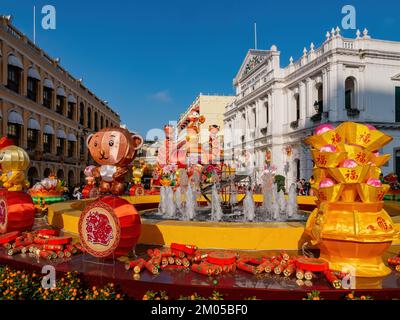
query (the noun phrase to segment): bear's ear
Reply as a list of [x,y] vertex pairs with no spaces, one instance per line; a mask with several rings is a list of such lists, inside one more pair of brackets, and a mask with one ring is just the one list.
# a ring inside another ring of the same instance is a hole
[[134,150],[136,150],[140,149],[143,145],[144,141],[142,137],[140,135],[136,134],[132,134],[132,137],[131,135],[133,142],[134,146],[135,146]]
[[93,138],[93,134],[91,134],[87,137],[86,142],[87,147],[89,147],[89,143],[92,138]]

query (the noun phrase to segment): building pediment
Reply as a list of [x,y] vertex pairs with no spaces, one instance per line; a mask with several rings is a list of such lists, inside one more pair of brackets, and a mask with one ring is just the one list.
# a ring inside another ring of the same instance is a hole
[[394,77],[390,78],[395,81],[400,81],[400,74],[395,75]]
[[245,59],[244,59],[239,71],[234,79],[234,84],[236,84],[242,79],[243,79],[260,67],[267,59],[270,55],[272,51],[266,50],[260,50],[250,49],[246,55]]

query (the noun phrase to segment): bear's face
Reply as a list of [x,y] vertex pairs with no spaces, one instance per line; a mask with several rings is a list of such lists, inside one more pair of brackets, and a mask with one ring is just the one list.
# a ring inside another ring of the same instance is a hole
[[101,165],[125,165],[130,163],[134,159],[136,152],[143,144],[143,138],[137,134],[132,134],[127,130],[123,128],[105,128],[96,133],[89,136],[87,140],[87,145],[90,153],[94,161]]

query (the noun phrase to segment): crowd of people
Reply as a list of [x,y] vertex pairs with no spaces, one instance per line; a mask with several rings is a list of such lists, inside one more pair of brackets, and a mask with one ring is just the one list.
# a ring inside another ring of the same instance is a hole
[[312,175],[308,181],[307,181],[303,178],[297,180],[296,183],[297,190],[297,194],[303,196],[309,196],[313,195],[313,191],[311,188],[311,187],[315,182],[314,178]]

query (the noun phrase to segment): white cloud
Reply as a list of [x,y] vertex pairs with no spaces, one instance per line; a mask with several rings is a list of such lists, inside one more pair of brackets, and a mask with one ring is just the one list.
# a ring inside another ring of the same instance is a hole
[[150,98],[157,101],[165,103],[171,102],[172,100],[172,98],[170,94],[169,90],[163,90],[154,93],[150,95]]

